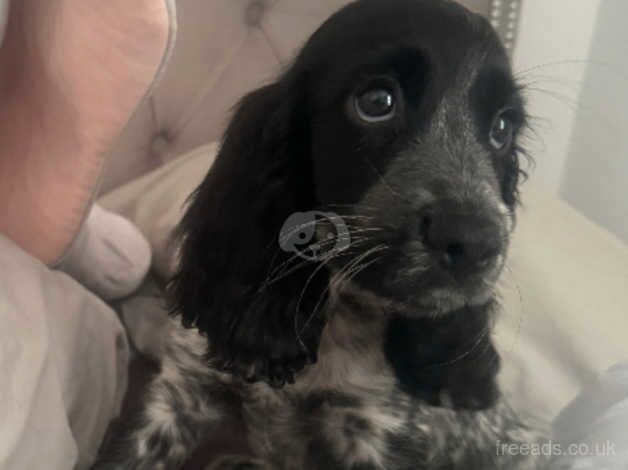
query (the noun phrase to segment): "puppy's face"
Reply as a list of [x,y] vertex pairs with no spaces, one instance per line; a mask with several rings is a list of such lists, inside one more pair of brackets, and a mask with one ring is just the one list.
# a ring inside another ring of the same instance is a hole
[[488,22],[452,2],[441,0],[358,0],[331,17],[309,40],[292,65],[278,80],[243,97],[230,123],[216,161],[192,198],[180,228],[181,244],[179,269],[171,284],[172,308],[181,314],[184,325],[193,325],[207,335],[210,355],[249,380],[262,379],[281,384],[314,358],[326,319],[322,305],[349,282],[397,307],[398,312],[420,317],[486,304],[506,253],[519,175],[516,138],[525,116],[504,50]]
[[470,305],[482,305],[490,300],[495,282],[503,264],[512,227],[519,173],[517,136],[525,117],[522,101],[510,71],[508,59],[488,22],[453,3],[424,0],[361,0],[336,14],[312,37],[297,60],[294,69],[307,77],[306,97],[309,113],[310,154],[316,199],[325,210],[339,214],[351,229],[351,249],[335,257],[328,265],[339,276],[350,273],[356,285],[403,307],[411,315],[446,313]]

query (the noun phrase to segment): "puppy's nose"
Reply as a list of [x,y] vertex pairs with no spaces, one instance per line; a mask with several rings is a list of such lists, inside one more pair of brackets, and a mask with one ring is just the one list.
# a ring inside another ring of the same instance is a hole
[[421,220],[421,231],[423,242],[442,266],[455,274],[460,275],[468,274],[485,268],[500,254],[503,248],[503,242],[497,222],[485,216],[462,210],[450,205],[443,205],[439,207],[434,207],[424,211]]

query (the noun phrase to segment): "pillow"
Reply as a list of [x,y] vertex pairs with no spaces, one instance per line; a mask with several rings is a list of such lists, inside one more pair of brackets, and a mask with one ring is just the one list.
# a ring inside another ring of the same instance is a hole
[[[112,0],[102,1],[66,0],[19,0],[12,2],[4,39],[0,48],[0,195],[0,230],[25,250],[48,264],[56,263],[74,237],[87,212],[99,175],[104,155],[153,81],[169,51],[173,35],[173,0]],[[5,14],[6,0],[0,0],[0,19]]]
[[[590,222],[565,203],[530,185],[525,185],[523,193],[524,203],[513,238],[510,257],[500,284],[500,295],[503,306],[496,326],[495,339],[503,358],[503,365],[500,377],[502,388],[517,408],[530,411],[545,418],[551,418],[577,394],[584,384],[594,380],[612,365],[628,358],[628,289],[628,248],[604,230]],[[133,220],[148,238],[154,251],[154,271],[165,279],[171,274],[175,261],[175,253],[169,241],[171,232],[181,217],[186,198],[199,185],[215,158],[217,146],[211,143],[175,160],[167,165],[106,195],[101,201],[104,206]]]
[[98,204],[94,204],[74,240],[66,252],[57,268],[71,276],[102,299],[109,302],[121,299],[133,293],[141,284],[150,268],[151,252],[148,242],[134,225],[124,218],[101,208]]
[[201,183],[216,156],[218,145],[214,143],[196,149],[185,155],[138,179],[124,185],[100,199],[100,204],[105,208],[121,214],[133,222],[148,239],[153,253],[153,268],[158,276],[163,279],[168,278],[173,271],[176,257],[171,242],[171,235],[176,225],[181,218],[186,200],[194,189]]

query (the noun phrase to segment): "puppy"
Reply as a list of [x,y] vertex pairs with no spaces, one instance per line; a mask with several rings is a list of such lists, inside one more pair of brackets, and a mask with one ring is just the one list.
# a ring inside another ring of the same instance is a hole
[[495,381],[499,360],[489,335],[495,304],[493,288],[503,266],[513,223],[520,177],[518,136],[525,122],[524,104],[499,38],[485,19],[448,0],[358,0],[335,14],[314,33],[291,66],[276,82],[245,96],[233,117],[214,166],[192,197],[181,227],[181,265],[170,289],[176,313],[160,372],[151,385],[142,414],[130,432],[117,436],[118,444],[98,468],[177,469],[208,432],[217,432],[228,419],[243,422],[251,456],[223,456],[211,468],[348,469],[440,469],[541,468],[540,456],[499,454],[497,444],[536,444],[544,433],[520,421],[500,397]]

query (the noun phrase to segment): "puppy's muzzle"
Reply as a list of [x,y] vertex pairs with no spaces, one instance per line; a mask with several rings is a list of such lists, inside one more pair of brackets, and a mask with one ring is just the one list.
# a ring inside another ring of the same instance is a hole
[[505,249],[505,238],[502,234],[502,229],[498,221],[486,214],[470,209],[451,201],[444,201],[424,209],[420,216],[420,232],[424,245],[429,251],[435,266],[448,272],[455,277],[459,279],[479,273],[494,265],[498,257]]

